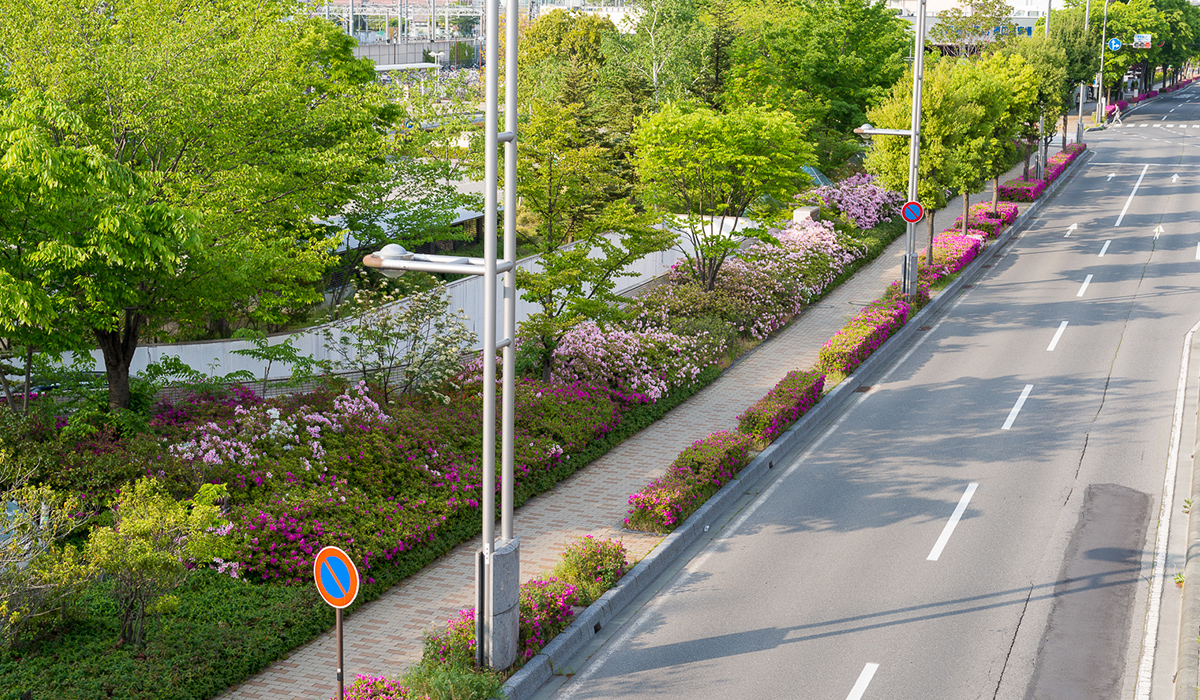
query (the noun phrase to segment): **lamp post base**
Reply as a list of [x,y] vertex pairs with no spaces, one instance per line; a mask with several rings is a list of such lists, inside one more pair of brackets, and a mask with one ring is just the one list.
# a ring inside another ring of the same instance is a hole
[[484,604],[477,608],[477,639],[483,639],[477,651],[477,659],[489,668],[500,670],[510,667],[517,658],[519,642],[519,614],[520,554],[519,537],[506,542],[497,540],[489,563],[485,554],[480,550],[477,556],[477,579],[480,595],[476,599]]

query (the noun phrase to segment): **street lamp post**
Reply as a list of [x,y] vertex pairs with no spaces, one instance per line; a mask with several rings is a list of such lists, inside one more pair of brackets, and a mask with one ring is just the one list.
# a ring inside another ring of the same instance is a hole
[[[513,527],[516,281],[515,276],[516,240],[515,233],[516,185],[518,1],[506,0],[505,131],[499,132],[499,3],[487,2],[486,18],[485,149],[485,204],[484,257],[478,258],[414,254],[393,243],[365,257],[363,263],[393,277],[409,270],[483,276],[484,286],[484,310],[482,342],[482,485],[481,489],[482,545],[476,556],[476,663],[496,669],[507,669],[516,659],[518,643],[519,538],[515,537]],[[495,461],[496,351],[503,350],[501,411],[501,537],[495,537]],[[497,261],[498,153],[500,143],[505,144],[504,260]],[[503,339],[496,339],[496,294],[499,273],[503,273]]]
[[[1083,113],[1085,98],[1086,82],[1080,84],[1076,143],[1083,143],[1084,138]],[[1089,27],[1090,13],[1090,4],[1091,0],[1087,0],[1085,9],[1084,24],[1084,36],[1086,40]]]
[[1100,121],[1104,114],[1105,102],[1105,97],[1103,79],[1103,74],[1107,45],[1106,47],[1107,39],[1106,35],[1108,11],[1111,0],[1105,0],[1104,11],[1104,18],[1102,28],[1101,57],[1098,83],[1097,106],[1097,121]]
[[[908,192],[908,201],[918,201],[921,106],[923,79],[924,45],[926,13],[926,0],[919,1],[914,44],[914,70],[912,104],[910,129],[877,129],[868,123],[853,131],[858,134],[867,135],[890,135],[909,136],[910,146]],[[916,294],[917,287],[918,256],[916,250],[916,222],[909,222],[906,226],[906,243],[901,282],[903,293],[907,295]]]

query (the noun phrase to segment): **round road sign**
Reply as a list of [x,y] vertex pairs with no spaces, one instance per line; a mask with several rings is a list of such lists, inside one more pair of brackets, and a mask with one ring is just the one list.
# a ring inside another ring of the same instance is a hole
[[1119,51],[1122,47],[1122,43],[1119,38],[1112,38],[1108,43],[1108,48],[1113,51]]
[[917,223],[923,218],[924,212],[923,206],[919,202],[913,201],[909,201],[904,204],[902,208],[901,215],[904,220],[909,223]]
[[314,559],[314,577],[318,591],[323,599],[334,608],[345,608],[352,604],[358,594],[359,578],[355,565],[344,551],[336,547],[330,546],[322,549]]

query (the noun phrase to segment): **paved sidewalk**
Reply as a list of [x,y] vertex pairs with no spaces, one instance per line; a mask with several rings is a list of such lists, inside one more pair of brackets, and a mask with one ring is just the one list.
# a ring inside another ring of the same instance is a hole
[[[871,263],[719,377],[713,384],[547,493],[531,500],[515,513],[515,531],[521,540],[522,581],[554,566],[565,542],[585,534],[622,540],[633,559],[645,556],[662,537],[622,530],[628,496],[662,473],[684,447],[714,431],[735,429],[736,417],[791,370],[815,365],[820,346],[850,318],[899,277],[905,241],[902,235]],[[440,625],[462,608],[473,605],[474,552],[480,547],[480,538],[465,543],[344,620],[346,679],[360,673],[396,677],[420,658],[422,633],[434,625]],[[326,700],[336,693],[334,671],[335,641],[332,631],[295,650],[292,655],[222,696],[229,699]],[[935,215],[935,233],[952,225],[962,209],[957,197]],[[971,198],[971,202],[990,201],[990,189]],[[926,234],[924,224],[918,226],[918,249]],[[1021,173],[1020,164],[1001,181]]]

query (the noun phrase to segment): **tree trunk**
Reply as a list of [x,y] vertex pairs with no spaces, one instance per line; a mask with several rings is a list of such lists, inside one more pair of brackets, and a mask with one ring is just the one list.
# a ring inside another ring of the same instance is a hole
[[966,191],[962,192],[963,206],[963,218],[961,231],[964,236],[968,234],[969,226],[970,193]]
[[1061,150],[1065,150],[1067,146],[1068,117],[1066,112],[1064,111],[1062,118]]
[[933,259],[934,222],[932,212],[927,214],[927,235],[928,239],[927,254],[927,264],[932,266]]
[[31,371],[34,349],[32,345],[26,345],[25,361],[24,384],[24,390],[22,404],[22,412],[27,414],[28,410],[29,397],[31,390]]
[[104,357],[105,369],[109,392],[109,409],[129,409],[131,400],[129,376],[129,369],[138,345],[138,338],[143,319],[139,313],[126,309],[123,327],[110,331],[95,330],[94,334]]
[[1029,177],[1031,153],[1031,144],[1029,140],[1026,140],[1024,144],[1024,163],[1023,180],[1028,181]]
[[998,174],[993,180],[993,186],[992,209],[993,218],[999,218],[998,211],[998,205],[1000,182]]

